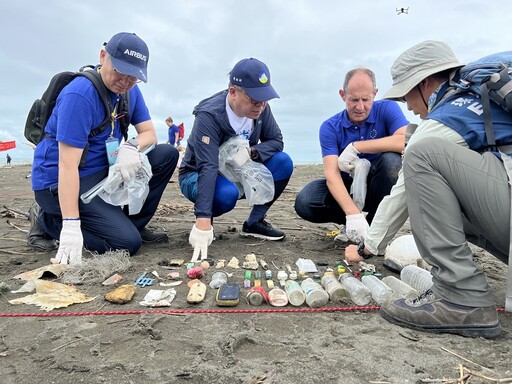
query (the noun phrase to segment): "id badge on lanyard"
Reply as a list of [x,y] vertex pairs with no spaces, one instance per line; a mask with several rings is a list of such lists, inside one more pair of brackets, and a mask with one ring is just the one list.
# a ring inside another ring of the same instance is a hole
[[107,156],[108,158],[109,166],[110,166],[116,163],[119,145],[119,141],[113,136],[114,132],[115,122],[116,109],[115,107],[113,113],[112,111],[111,122],[111,133],[105,143]]

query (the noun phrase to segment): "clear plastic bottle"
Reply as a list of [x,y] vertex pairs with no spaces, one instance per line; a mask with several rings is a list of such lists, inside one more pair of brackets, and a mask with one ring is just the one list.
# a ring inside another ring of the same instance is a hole
[[372,297],[370,290],[360,281],[354,277],[349,273],[345,273],[339,276],[339,280],[341,283],[347,290],[349,292],[350,298],[356,305],[367,305],[370,301]]
[[372,298],[376,303],[381,304],[386,300],[391,297],[392,291],[390,287],[389,287],[375,276],[371,275],[364,275],[361,280],[364,285],[371,291]]
[[285,284],[285,291],[287,295],[289,303],[294,306],[300,306],[304,304],[306,297],[304,292],[301,287],[296,281],[292,280],[287,280]]
[[430,272],[426,270],[415,265],[406,265],[400,273],[400,277],[402,281],[408,284],[418,291],[419,294],[421,294],[432,287],[433,283],[432,280],[432,276]]
[[316,282],[311,278],[307,278],[301,282],[301,287],[305,294],[306,298],[306,302],[309,307],[315,307],[313,308],[321,307],[327,304],[329,300],[329,294],[323,289],[321,285]]
[[349,299],[349,294],[345,287],[339,282],[333,272],[325,272],[321,280],[321,283],[325,290],[329,295],[330,301],[343,301]]
[[383,282],[391,288],[393,292],[392,295],[393,298],[400,298],[413,299],[419,296],[418,291],[403,281],[399,279],[394,276],[387,276],[382,279]]

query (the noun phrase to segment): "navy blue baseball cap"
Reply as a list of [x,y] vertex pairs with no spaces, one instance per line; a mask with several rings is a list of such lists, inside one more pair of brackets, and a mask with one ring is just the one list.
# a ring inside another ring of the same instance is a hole
[[271,83],[271,79],[269,70],[266,64],[254,58],[248,58],[240,61],[235,65],[230,73],[230,83],[239,86],[254,100],[260,102],[269,100],[275,98],[279,98],[279,96],[272,86]]
[[144,82],[147,82],[147,66],[149,58],[149,51],[145,42],[134,33],[121,32],[116,34],[110,39],[108,43],[104,43],[105,49],[109,54],[113,65],[116,70],[123,74],[134,77]]

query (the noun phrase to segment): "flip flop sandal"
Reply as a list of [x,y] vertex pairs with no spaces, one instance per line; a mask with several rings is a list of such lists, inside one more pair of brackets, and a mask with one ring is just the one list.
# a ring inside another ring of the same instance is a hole
[[198,282],[191,285],[189,292],[187,296],[187,302],[193,304],[199,303],[203,301],[205,297],[206,290],[206,286],[203,282]]

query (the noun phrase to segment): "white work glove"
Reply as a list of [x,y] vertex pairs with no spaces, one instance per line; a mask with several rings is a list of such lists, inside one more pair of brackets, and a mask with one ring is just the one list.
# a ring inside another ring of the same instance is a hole
[[249,159],[250,161],[249,147],[241,146],[239,146],[236,153],[231,157],[230,164],[235,168],[239,168],[243,166]]
[[194,225],[189,236],[189,243],[193,246],[194,250],[193,255],[191,261],[193,262],[198,261],[200,255],[202,260],[207,258],[207,252],[208,246],[212,243],[213,239],[213,227],[209,230],[201,230],[197,228],[195,224]]
[[360,214],[346,215],[346,234],[349,240],[355,243],[358,243],[364,240],[367,234],[369,227],[369,225],[365,218],[365,214],[361,213]]
[[122,177],[125,182],[127,182],[131,179],[133,179],[136,173],[141,166],[141,162],[140,155],[139,151],[133,146],[129,144],[125,143],[119,149],[115,166],[116,170],[120,171]]
[[82,256],[83,238],[81,230],[81,220],[63,220],[63,226],[60,235],[58,252],[55,258],[50,261],[61,264],[79,265],[82,261]]
[[350,143],[343,151],[338,158],[338,166],[340,170],[349,173],[355,168],[356,163],[359,158],[357,156],[360,152],[355,148],[353,143]]

